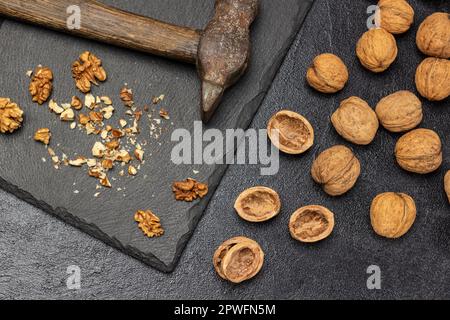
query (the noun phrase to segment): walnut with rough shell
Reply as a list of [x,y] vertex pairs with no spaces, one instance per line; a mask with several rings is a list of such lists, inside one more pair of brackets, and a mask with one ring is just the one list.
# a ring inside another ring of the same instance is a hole
[[335,93],[343,89],[349,78],[348,69],[342,60],[334,54],[326,53],[320,55],[315,58],[312,65],[307,72],[307,80],[310,86],[322,93]]
[[306,152],[314,143],[314,130],[309,121],[299,114],[288,110],[283,110],[274,115],[269,121],[268,126],[268,135],[273,145],[283,152],[290,154],[300,154]]
[[29,90],[32,97],[32,101],[37,103],[42,104],[47,101],[52,92],[53,86],[52,82],[53,78],[53,74],[50,68],[46,67],[38,67],[35,71],[32,77],[31,82],[29,86]]
[[406,0],[379,0],[378,5],[380,12],[380,19],[381,27],[389,32],[393,34],[399,34],[404,33],[409,30],[414,21],[414,17],[415,13],[413,8],[409,4]]
[[98,81],[104,82],[107,77],[106,72],[102,66],[102,61],[94,55],[88,51],[86,51],[80,55],[79,60],[74,62],[72,66],[72,75],[76,82],[77,87],[81,92],[86,93],[90,92],[92,84],[98,85]]
[[280,198],[277,192],[267,187],[258,186],[256,187],[250,188],[241,193],[235,202],[234,208],[240,217],[245,220],[251,222],[261,222],[270,220],[279,214],[281,207],[281,203]]
[[422,129],[416,129],[403,135],[396,144],[395,150],[395,154],[398,164],[404,169],[411,172],[422,174],[430,173],[438,169],[441,165],[443,160],[442,149],[442,144],[439,136],[433,130],[420,128]]
[[431,101],[440,101],[450,97],[450,61],[445,59],[433,58],[427,58],[417,68],[415,79],[417,89],[421,95]]
[[41,142],[46,145],[49,145],[51,137],[51,133],[49,129],[47,128],[42,128],[38,130],[37,130],[34,136],[34,140],[40,142]]
[[289,228],[291,236],[295,239],[302,242],[311,243],[320,241],[328,237],[332,232],[335,224],[334,215],[330,210],[322,206],[314,205],[310,205],[299,209],[290,217]]
[[143,231],[146,236],[151,238],[156,237],[161,237],[164,233],[164,229],[162,228],[160,220],[152,211],[148,210],[146,211],[140,210],[135,213],[134,219],[138,224],[139,228]]
[[8,98],[4,98],[0,97],[0,133],[12,133],[19,128],[20,128],[23,121],[23,112],[19,106]]
[[359,161],[351,150],[345,146],[338,145],[330,148],[321,153],[315,160],[312,167],[311,172],[312,177],[316,183],[320,184],[326,193],[332,196],[338,196],[343,194],[350,190],[355,185],[360,173],[361,169]]
[[385,30],[380,28],[375,29],[371,29],[363,34],[357,44],[356,53],[362,65],[369,70],[373,72],[378,73],[385,71],[396,59],[398,52],[396,41],[393,35]]
[[192,202],[198,198],[202,198],[206,196],[208,192],[208,185],[206,184],[197,182],[195,179],[188,178],[186,181],[177,182],[173,183],[172,189],[175,195],[176,201],[181,201]]
[[375,111],[382,126],[389,131],[394,132],[402,132],[410,130],[416,127],[421,123],[423,116],[422,103],[416,95],[409,91],[398,91],[380,100],[376,107]]
[[358,97],[351,97],[341,102],[340,106],[334,113],[331,118],[332,123],[338,133],[345,139],[356,144],[363,145],[367,145],[371,143],[375,137],[379,127],[378,119],[376,114],[366,102]]
[[223,279],[237,284],[249,280],[257,275],[260,271],[264,263],[264,253],[258,243],[251,239],[244,237],[236,237],[223,242],[215,252],[213,258],[214,267],[218,275]]
[[450,204],[450,169],[446,174],[444,178],[444,188],[448,198]]
[[416,43],[420,51],[429,56],[446,59],[450,59],[450,13],[436,12],[426,18],[419,27],[416,37]]
[[416,206],[414,200],[409,195],[402,193],[387,192],[379,195],[373,200],[370,210],[371,223],[374,230],[378,235],[388,238],[398,238],[407,233],[414,223],[416,216]]

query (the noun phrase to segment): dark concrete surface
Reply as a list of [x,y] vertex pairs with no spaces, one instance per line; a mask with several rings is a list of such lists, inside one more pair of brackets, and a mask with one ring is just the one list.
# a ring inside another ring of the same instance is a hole
[[[351,95],[361,96],[374,106],[380,98],[396,90],[407,89],[415,91],[413,81],[415,69],[423,57],[415,47],[414,36],[420,21],[436,10],[450,12],[449,1],[410,1],[417,11],[416,23],[410,32],[397,38],[399,46],[399,58],[388,71],[380,75],[372,75],[360,66],[354,53],[355,42],[365,30],[366,10],[371,1],[345,1],[317,0],[251,127],[262,128],[273,113],[283,108],[294,109],[309,118],[316,130],[316,146],[304,156],[281,156],[281,168],[277,176],[260,177],[258,166],[231,166],[220,184],[173,274],[160,273],[117,251],[4,192],[0,193],[0,297],[12,299],[32,298],[67,299],[103,298],[168,299],[331,299],[359,299],[450,298],[450,208],[442,187],[444,172],[450,168],[450,106],[448,100],[437,104],[424,101],[425,118],[421,127],[432,128],[440,134],[444,147],[444,162],[440,170],[427,176],[414,175],[403,171],[395,164],[392,151],[399,136],[380,129],[374,143],[366,147],[353,147],[362,165],[362,174],[355,188],[340,198],[329,198],[311,179],[309,173],[312,160],[318,152],[337,143],[349,145],[338,136],[330,124],[329,117],[341,100]],[[236,286],[219,280],[213,269],[211,258],[216,247],[224,240],[235,235],[245,235],[258,241],[267,255],[263,271],[252,281]],[[399,191],[408,193],[415,198],[418,209],[417,220],[408,234],[397,240],[387,240],[374,235],[368,215],[371,199],[383,191]],[[325,205],[335,212],[336,226],[331,238],[314,245],[304,245],[291,240],[287,225],[291,213],[300,206],[313,203]],[[232,207],[235,198],[245,188],[257,184],[267,185],[279,191],[283,205],[281,215],[272,221],[259,225],[245,223],[238,218]],[[340,54],[350,69],[350,83],[340,94],[329,96],[314,93],[305,83],[305,72],[314,56],[327,51]],[[81,267],[81,290],[66,289],[67,268],[70,264]],[[367,290],[367,267],[377,265],[381,268],[382,290]]]

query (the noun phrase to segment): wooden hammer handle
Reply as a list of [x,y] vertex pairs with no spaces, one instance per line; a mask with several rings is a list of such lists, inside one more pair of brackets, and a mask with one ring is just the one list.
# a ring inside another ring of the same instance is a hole
[[[177,26],[110,7],[93,0],[0,0],[0,15],[47,27],[56,30],[103,42],[185,62],[196,63],[200,34],[198,30]],[[79,29],[68,29],[68,18],[74,13],[67,9],[79,8],[81,21]]]

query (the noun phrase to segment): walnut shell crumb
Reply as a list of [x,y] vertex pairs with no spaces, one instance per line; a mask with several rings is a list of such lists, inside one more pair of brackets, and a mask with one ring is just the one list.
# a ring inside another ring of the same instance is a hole
[[46,67],[38,67],[33,74],[29,88],[30,93],[32,97],[32,102],[36,102],[40,105],[47,101],[52,92],[53,87],[52,82],[53,78],[53,74],[50,68]]
[[143,231],[146,236],[151,238],[155,237],[159,237],[163,235],[165,231],[162,227],[160,220],[152,211],[148,210],[147,211],[139,210],[134,214],[134,219],[138,224],[139,228]]
[[172,190],[174,193],[177,201],[181,201],[192,202],[198,198],[202,198],[206,196],[208,192],[208,185],[206,184],[197,182],[195,179],[188,178],[186,181],[176,182],[173,185]]
[[86,93],[90,92],[92,84],[98,85],[98,81],[104,82],[107,77],[106,72],[102,66],[102,61],[94,55],[88,51],[84,51],[79,57],[79,60],[75,61],[72,66],[72,75],[76,82],[76,86],[81,92]]
[[49,145],[50,141],[52,135],[51,134],[50,129],[46,128],[42,128],[37,130],[34,136],[34,140],[40,142],[41,142],[46,145]]
[[0,97],[0,133],[12,133],[21,127],[23,120],[23,116],[24,112],[22,110],[17,104],[13,102],[8,98],[4,98]]

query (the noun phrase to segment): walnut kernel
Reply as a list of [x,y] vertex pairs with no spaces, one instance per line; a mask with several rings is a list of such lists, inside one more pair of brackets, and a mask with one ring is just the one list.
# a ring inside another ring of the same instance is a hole
[[215,252],[213,258],[213,263],[216,271],[221,278],[237,284],[255,277],[260,271],[264,263],[264,253],[258,243],[246,237],[236,237],[223,242]]
[[378,195],[373,201],[370,210],[371,223],[374,230],[378,235],[389,238],[399,238],[409,231],[415,221],[416,215],[416,206],[414,201],[408,194],[389,192]]
[[396,59],[398,52],[396,41],[393,35],[383,29],[380,28],[376,29],[371,29],[363,34],[357,44],[356,53],[362,65],[369,70],[376,73],[382,72],[389,68],[389,67]]
[[32,77],[31,82],[29,86],[29,90],[32,97],[32,101],[37,103],[42,104],[47,101],[47,100],[51,94],[53,86],[52,83],[53,78],[53,74],[50,68],[46,67],[38,67],[35,71]]
[[431,101],[440,101],[445,99],[450,96],[450,61],[445,59],[433,58],[427,58],[417,68],[415,79],[417,89],[421,95]]
[[442,145],[439,136],[432,130],[420,128],[422,129],[416,129],[403,135],[398,141],[395,148],[395,154],[398,164],[405,170],[416,173],[423,174],[431,173],[439,168],[442,163],[443,158],[442,155]]
[[334,215],[331,211],[324,207],[316,205],[311,205],[299,209],[291,216],[289,224],[289,229],[292,237],[297,240],[302,242],[311,243],[320,241],[328,237],[332,232],[335,224]]
[[172,190],[174,193],[177,201],[181,201],[192,202],[198,198],[202,198],[206,196],[208,192],[208,185],[206,184],[197,182],[195,179],[188,178],[186,181],[176,182],[173,185]]
[[319,155],[314,162],[311,171],[311,175],[315,182],[321,184],[326,193],[332,196],[338,196],[343,194],[350,190],[355,184],[360,174],[360,162],[349,148],[341,145],[337,145],[326,150]]
[[389,32],[393,34],[399,34],[404,33],[409,30],[414,21],[414,10],[409,4],[406,0],[379,0],[378,5],[380,12],[380,17],[381,27]]
[[98,81],[104,82],[107,77],[106,72],[102,66],[102,61],[94,55],[88,51],[86,51],[80,55],[79,60],[74,62],[72,66],[72,75],[76,82],[77,87],[81,92],[86,93],[90,92],[91,88],[91,84],[98,85]]
[[341,102],[340,106],[334,113],[331,118],[332,123],[338,133],[345,139],[356,144],[363,145],[367,145],[371,143],[375,137],[379,127],[378,119],[376,114],[366,102],[358,97],[351,97]]
[[429,56],[431,56],[446,59],[450,59],[450,13],[436,12],[426,18],[419,27],[416,37],[416,43],[420,51]]
[[375,110],[379,120],[384,128],[392,132],[402,132],[410,130],[416,127],[421,123],[423,116],[422,103],[416,95],[409,91],[398,91],[381,99],[377,105]]
[[283,152],[290,154],[300,154],[306,152],[314,143],[314,130],[308,120],[299,114],[288,110],[283,110],[274,115],[270,120],[268,124],[268,135],[274,146],[281,150]]
[[12,133],[19,128],[20,128],[23,121],[23,115],[24,113],[19,106],[8,98],[4,98],[0,97],[0,133]]
[[125,87],[121,90],[120,95],[120,97],[124,104],[124,105],[128,107],[132,107],[134,104],[133,98],[133,94],[132,90]]
[[44,143],[45,145],[49,145],[51,137],[51,133],[49,129],[47,128],[42,128],[38,130],[37,130],[34,136],[34,140],[40,142]]
[[315,58],[312,65],[307,72],[307,80],[310,86],[323,93],[335,93],[343,89],[349,78],[348,69],[342,60],[334,54],[326,53],[320,55]]
[[239,216],[243,219],[250,222],[261,222],[269,220],[279,214],[281,207],[281,203],[280,198],[277,192],[267,187],[258,186],[246,190],[240,194],[235,202],[234,207]]
[[139,228],[143,231],[146,236],[151,238],[156,237],[161,237],[164,233],[164,229],[162,228],[160,220],[152,211],[148,210],[146,211],[140,210],[135,213],[134,219],[138,224]]
[[71,100],[71,107],[75,109],[76,110],[81,110],[83,106],[83,104],[80,98],[79,98],[75,96],[73,96]]

